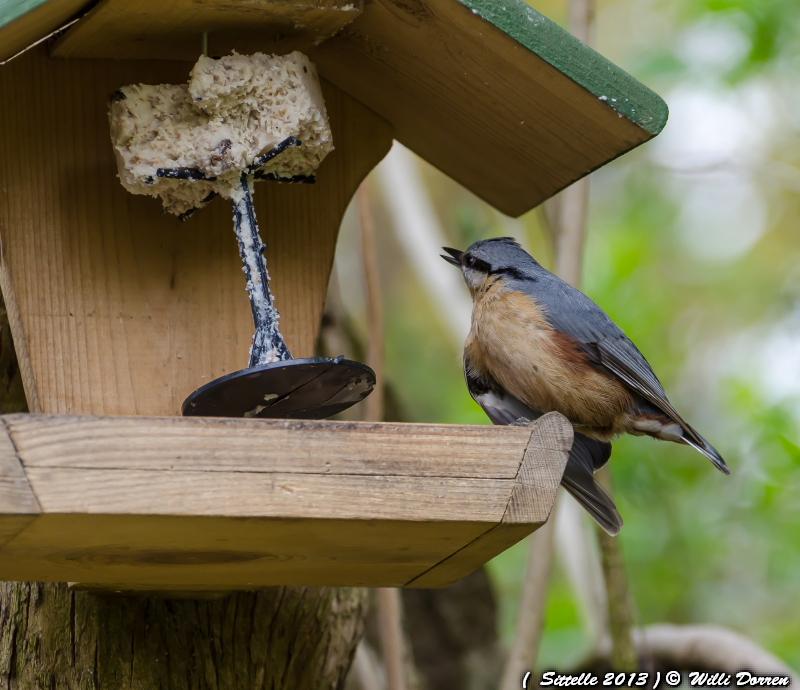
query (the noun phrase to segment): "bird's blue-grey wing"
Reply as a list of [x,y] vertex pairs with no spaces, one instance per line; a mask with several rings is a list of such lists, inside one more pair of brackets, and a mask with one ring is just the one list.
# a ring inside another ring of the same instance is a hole
[[[594,473],[608,461],[611,453],[611,444],[587,437],[575,432],[573,444],[562,478],[562,484],[569,492],[609,534],[615,535],[620,531],[623,522],[612,499],[594,479]],[[465,357],[465,373],[469,391],[474,400],[479,404],[492,422],[497,425],[521,424],[535,420],[541,415],[504,390],[484,372],[477,372]]]
[[538,280],[535,285],[521,281],[513,285],[512,289],[521,289],[531,294],[542,308],[549,323],[557,330],[569,336],[581,346],[592,361],[611,370],[653,402],[657,400],[668,404],[667,396],[661,383],[645,358],[636,346],[603,310],[586,295],[554,275],[548,274]]
[[681,427],[684,432],[684,441],[706,455],[722,472],[728,472],[727,467],[716,449],[680,415],[668,399],[662,384],[643,355],[637,347],[600,307],[584,294],[551,273],[537,278],[536,284],[521,279],[513,285],[513,289],[523,290],[534,296],[544,312],[546,319],[556,330],[569,336],[580,346],[593,363],[604,368],[623,382],[644,401]]

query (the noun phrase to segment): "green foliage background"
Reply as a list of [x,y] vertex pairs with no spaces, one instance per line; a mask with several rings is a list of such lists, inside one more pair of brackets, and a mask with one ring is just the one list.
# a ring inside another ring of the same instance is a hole
[[[621,537],[641,622],[714,622],[741,630],[796,667],[800,666],[800,241],[798,234],[800,199],[800,4],[795,0],[622,0],[599,3],[596,48],[663,95],[674,112],[662,136],[594,174],[583,289],[611,314],[647,355],[677,406],[718,447],[734,470],[728,479],[690,449],[640,438],[624,438],[615,443],[612,467],[618,504],[627,522]],[[387,230],[381,234],[387,320],[387,374],[410,420],[468,423],[487,423],[464,389],[458,348]],[[552,247],[536,210],[518,221],[504,218],[440,174],[422,165],[424,177],[453,247],[515,230],[544,265],[552,265]],[[557,570],[551,590],[541,664],[567,666],[587,650],[579,613],[563,574]],[[490,564],[501,605],[503,637],[511,639],[524,563],[524,545],[516,546]],[[565,2],[533,2],[540,11],[563,22]],[[699,118],[706,118],[706,137],[691,134]],[[709,153],[706,143],[719,139]]]

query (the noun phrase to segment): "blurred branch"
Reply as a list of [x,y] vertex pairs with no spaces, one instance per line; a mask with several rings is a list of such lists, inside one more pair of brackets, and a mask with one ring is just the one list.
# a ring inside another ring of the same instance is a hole
[[376,178],[381,187],[381,192],[392,218],[396,238],[409,260],[410,267],[433,301],[456,343],[462,344],[468,331],[472,305],[458,272],[453,270],[444,270],[439,254],[446,239],[429,197],[423,185],[411,153],[402,145],[395,143],[392,149],[376,170]]
[[[597,528],[607,599],[608,622],[612,648],[611,657],[612,667],[619,670],[635,670],[637,666],[637,657],[633,639],[634,609],[619,541]],[[561,193],[558,215],[560,227],[557,235],[556,264],[558,275],[576,287],[580,286],[586,237],[589,194],[589,178],[582,178]],[[571,0],[569,5],[570,27],[573,34],[586,43],[591,43],[594,20],[594,0]],[[606,475],[606,485],[610,481]]]
[[524,246],[526,243],[526,233],[524,224],[520,218],[509,217],[494,208],[494,213],[503,235],[512,237]]
[[366,355],[359,335],[351,317],[344,304],[340,288],[337,269],[334,264],[331,275],[316,351],[325,356],[333,357],[343,355],[352,359],[363,360]]
[[[410,678],[409,683],[421,680],[427,688],[460,687],[495,690],[501,660],[497,644],[496,605],[489,579],[484,571],[479,571],[446,589],[432,590],[403,590],[404,611],[410,615],[405,624],[411,638],[408,645],[413,652],[415,677]],[[373,178],[379,183],[382,197],[391,220],[389,226],[407,258],[408,264],[425,290],[445,326],[454,348],[461,347],[468,329],[472,305],[458,272],[447,268],[439,258],[442,245],[447,244],[446,237],[420,176],[420,172],[412,154],[401,145],[395,144],[391,152],[378,167]],[[407,420],[401,409],[392,409],[392,387],[387,387],[386,414],[393,414],[393,419]]]
[[607,598],[598,545],[593,526],[580,506],[567,492],[561,492],[558,505],[556,524],[556,550],[561,565],[564,570],[577,601],[580,613],[592,647],[597,646],[606,634],[608,625],[607,606]]
[[559,203],[560,197],[556,196],[548,199],[537,208],[541,224],[553,247],[557,246],[558,227],[560,227],[559,208]]
[[387,678],[386,690],[405,690],[407,686],[406,679],[406,672],[400,594],[396,588],[377,588],[376,593],[376,600],[378,624],[378,630]]
[[368,181],[364,180],[357,193],[357,201],[361,234],[361,250],[366,297],[368,336],[366,361],[374,371],[377,383],[374,390],[365,403],[367,420],[378,421],[384,419],[384,394],[383,381],[385,344],[384,339],[384,324],[380,278],[374,219],[368,187]]
[[[367,309],[367,363],[376,373],[376,387],[365,402],[365,418],[370,421],[381,421],[384,416],[383,374],[384,364],[384,329],[381,291],[374,218],[366,180],[358,190],[357,195],[361,235],[361,250]],[[387,690],[407,690],[400,594],[396,588],[378,588],[376,592],[378,631],[386,672]]]
[[633,638],[633,631],[635,623],[635,609],[631,595],[621,547],[617,537],[612,537],[598,527],[596,530],[599,542],[608,603],[608,623],[611,642],[610,658],[611,668],[620,671],[635,671],[638,667],[638,657]]
[[[581,526],[581,518],[574,515],[576,507],[563,497],[547,524],[536,533],[531,541],[516,636],[503,678],[502,690],[509,690],[518,687],[521,674],[535,665],[542,635],[550,574],[552,569],[556,524],[563,521],[560,531],[570,530],[560,541],[568,565],[583,564],[591,573],[591,564],[595,562],[590,544]],[[589,182],[585,177],[567,188],[557,197],[546,202],[541,209],[542,220],[555,244],[556,271],[562,278],[576,286],[580,284],[586,234],[589,191]],[[571,568],[573,585],[581,600],[590,631],[598,635],[605,616],[596,613],[598,588],[583,574],[588,586],[583,586],[574,568]],[[570,0],[570,30],[580,39],[588,43],[592,32],[594,13],[594,0]]]
[[[581,603],[585,621],[595,644],[610,620],[607,610],[608,597],[602,594],[604,582],[607,589],[607,577],[601,576],[601,568],[591,542],[591,537],[583,527],[585,519],[579,506],[566,495],[562,495],[559,504],[559,521],[563,524],[572,523],[573,529],[557,542],[573,587]],[[555,246],[556,273],[575,287],[580,287],[582,280],[582,267],[586,241],[590,182],[588,178],[581,178],[545,204],[544,215],[548,222]],[[570,4],[571,31],[578,37],[588,43],[594,14],[593,2],[585,0],[573,0]]]
[[659,659],[663,664],[684,669],[694,669],[701,665],[710,670],[721,670],[731,673],[744,669],[760,674],[789,675],[793,686],[800,681],[790,668],[777,658],[743,635],[719,626],[707,625],[680,625],[661,624],[649,626],[637,631],[636,642],[643,655]]
[[586,234],[589,191],[589,182],[587,177],[577,181],[560,193],[557,198],[559,210],[555,216],[558,220],[556,235],[556,273],[565,280],[576,287],[580,287]]
[[569,5],[569,27],[572,34],[577,38],[588,45],[592,43],[595,20],[595,0],[570,0]]
[[345,686],[346,690],[386,690],[385,674],[375,652],[366,640],[362,638],[357,647],[350,672],[347,678]]
[[532,669],[536,661],[543,631],[547,593],[552,569],[556,513],[555,508],[548,521],[530,536],[528,557],[521,598],[518,606],[519,615],[513,643],[503,673],[500,690],[518,690],[521,686],[521,679],[526,672]]
[[[655,670],[682,670],[715,671],[733,674],[745,669],[755,674],[766,675],[789,675],[792,688],[800,682],[793,670],[776,657],[745,636],[720,626],[708,625],[685,625],[657,624],[635,630],[634,639],[639,655]],[[577,666],[577,671],[608,669],[611,642],[607,637],[589,658]]]
[[[584,177],[568,187],[545,207],[545,214],[555,231],[556,245],[556,271],[559,276],[576,287],[580,286],[586,236],[589,194],[589,177]],[[586,44],[591,44],[594,25],[595,9],[595,0],[569,0],[569,26],[571,33]]]

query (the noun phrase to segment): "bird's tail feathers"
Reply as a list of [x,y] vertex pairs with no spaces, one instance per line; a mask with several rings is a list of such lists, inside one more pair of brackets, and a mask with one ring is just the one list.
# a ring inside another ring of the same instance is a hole
[[689,428],[688,430],[684,430],[684,434],[682,438],[682,442],[698,451],[710,460],[716,468],[725,474],[730,476],[731,472],[725,461],[716,449],[702,436],[693,429]]
[[616,508],[613,501],[593,478],[588,482],[576,482],[566,478],[561,481],[564,487],[601,527],[605,531],[612,536],[616,536],[622,528],[623,521]]
[[613,536],[618,534],[624,523],[612,499],[597,482],[593,475],[595,469],[603,465],[610,454],[611,444],[594,440],[580,434],[576,434],[561,483],[565,488],[605,531]]
[[659,409],[650,403],[642,402],[637,409],[642,416],[633,420],[634,433],[641,433],[657,438],[690,446],[708,458],[716,468],[725,474],[730,474],[730,470],[719,452],[673,408],[667,402],[667,409]]

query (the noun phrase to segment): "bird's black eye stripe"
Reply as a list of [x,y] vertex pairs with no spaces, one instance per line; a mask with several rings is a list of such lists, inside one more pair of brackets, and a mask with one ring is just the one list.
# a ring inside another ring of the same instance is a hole
[[520,280],[525,280],[529,278],[524,272],[514,267],[507,266],[488,271],[490,275],[501,275]]
[[469,254],[464,257],[464,263],[466,267],[488,273],[490,272],[490,265],[486,262],[472,255]]

